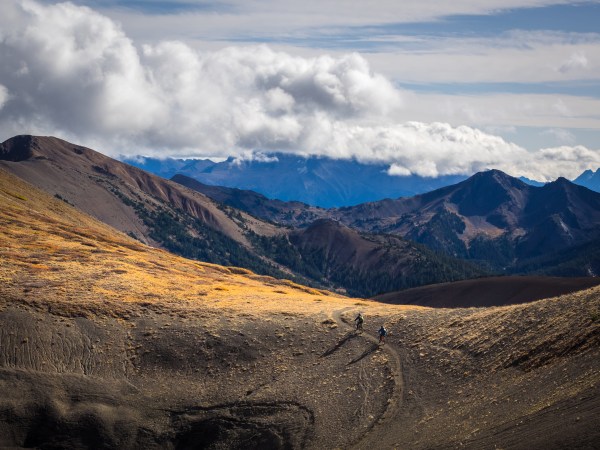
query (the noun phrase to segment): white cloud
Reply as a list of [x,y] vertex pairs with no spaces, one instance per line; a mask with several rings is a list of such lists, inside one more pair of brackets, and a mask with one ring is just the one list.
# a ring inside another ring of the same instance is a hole
[[407,176],[411,175],[411,171],[405,167],[402,166],[396,163],[392,163],[389,168],[387,172],[388,175],[395,176]]
[[554,138],[563,143],[575,143],[576,139],[574,134],[568,130],[560,128],[554,128],[548,129],[543,131],[542,134],[550,136]]
[[385,126],[352,126],[341,123],[334,124],[329,135],[323,133],[321,147],[327,149],[328,156],[341,157],[353,157],[365,162],[378,162],[391,163],[389,174],[400,175],[414,174],[431,177],[450,174],[469,174],[482,170],[506,165],[505,161],[513,161],[525,158],[528,152],[519,146],[506,142],[502,138],[486,134],[479,130],[464,126],[453,127],[445,123],[432,123],[409,122]]
[[533,154],[527,164],[523,169],[530,172],[531,176],[541,181],[550,181],[562,176],[569,179],[573,179],[580,175],[583,171],[590,169],[595,170],[600,167],[600,149],[596,150],[592,150],[582,146],[561,146],[559,147],[541,149]]
[[[156,156],[237,156],[239,161],[251,158],[265,158],[268,151],[292,152],[388,163],[390,174],[433,176],[448,174],[469,174],[487,168],[500,168],[512,174],[540,178],[552,178],[560,166],[563,175],[596,163],[598,152],[576,146],[531,153],[511,142],[460,123],[513,127],[515,111],[520,118],[545,114],[558,104],[569,120],[583,120],[572,111],[581,111],[581,105],[570,98],[537,98],[531,105],[523,104],[521,98],[472,99],[464,103],[452,97],[420,96],[396,89],[388,79],[373,70],[365,58],[357,53],[300,57],[264,46],[236,47],[200,52],[179,41],[166,41],[137,47],[116,22],[92,10],[67,3],[46,6],[26,0],[19,12],[11,14],[15,22],[0,38],[0,105],[0,133],[6,136],[26,132],[61,135],[114,155],[143,153]],[[588,110],[597,111],[598,101],[589,100]]]
[[8,91],[6,87],[0,84],[0,110],[2,110],[3,106],[4,106],[8,99]]
[[0,71],[1,80],[10,90],[12,98],[4,112],[4,120],[14,120],[31,119],[36,127],[69,126],[64,128],[94,129],[98,132],[115,132],[141,128],[155,121],[160,112],[158,98],[139,60],[137,50],[115,23],[87,8],[77,7],[67,3],[46,7],[30,1],[23,2],[22,17],[23,27],[4,37],[0,45],[0,58],[3,62]]
[[562,73],[567,73],[579,69],[584,69],[588,67],[588,60],[584,52],[575,52],[565,61],[559,66],[558,71]]
[[233,164],[240,165],[246,162],[251,162],[253,161],[263,163],[275,163],[279,161],[279,158],[276,156],[267,155],[259,151],[246,150],[241,152],[234,160],[233,158]]
[[[8,35],[0,45],[0,55],[3,62],[0,72],[1,80],[14,95],[2,117],[5,123],[21,123],[25,118],[38,128],[61,128],[83,138],[106,134],[161,148],[199,147],[212,154],[232,151],[238,148],[293,148],[305,132],[306,124],[323,112],[331,120],[385,117],[401,105],[399,92],[382,76],[371,72],[367,62],[356,53],[335,58],[325,55],[308,59],[273,51],[265,46],[242,48],[231,47],[215,52],[199,53],[180,42],[164,42],[138,50],[116,23],[90,9],[66,3],[48,6],[25,1],[22,12],[23,27]],[[14,72],[14,67],[27,67],[26,71]]]

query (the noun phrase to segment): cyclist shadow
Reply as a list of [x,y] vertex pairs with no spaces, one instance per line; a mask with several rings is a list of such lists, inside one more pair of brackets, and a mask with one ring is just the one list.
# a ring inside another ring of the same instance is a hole
[[350,361],[347,365],[355,364],[356,363],[360,361],[366,357],[370,355],[379,349],[379,345],[374,343],[369,347],[363,353],[354,359]]
[[325,351],[321,356],[322,357],[328,356],[335,352],[336,351],[341,347],[348,341],[360,335],[360,333],[354,330],[350,331],[343,336],[336,344]]

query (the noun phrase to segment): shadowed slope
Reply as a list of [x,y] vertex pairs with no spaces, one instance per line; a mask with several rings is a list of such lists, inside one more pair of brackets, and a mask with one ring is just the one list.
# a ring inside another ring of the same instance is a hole
[[328,215],[326,210],[296,201],[289,201],[273,200],[253,191],[217,186],[207,185],[185,175],[177,174],[171,180],[203,194],[216,201],[248,213],[254,216],[280,224],[295,226],[301,226]]
[[469,307],[498,306],[524,303],[557,296],[589,288],[600,284],[600,278],[584,277],[567,278],[559,277],[509,276],[499,277],[483,278],[424,286],[397,292],[391,292],[375,297],[376,300],[386,303],[418,305],[422,306],[451,308],[456,307]]
[[417,310],[395,315],[380,311],[375,320],[385,321],[391,332],[386,345],[394,345],[399,348],[404,369],[405,389],[405,403],[385,433],[367,438],[363,449],[376,445],[388,449],[410,441],[409,448],[499,448],[522,449],[538,448],[559,449],[595,448],[600,441],[600,430],[596,427],[600,412],[600,286],[572,294],[522,305],[493,308]]

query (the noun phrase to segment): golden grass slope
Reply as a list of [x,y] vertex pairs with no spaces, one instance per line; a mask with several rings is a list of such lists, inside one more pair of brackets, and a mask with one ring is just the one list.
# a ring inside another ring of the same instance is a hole
[[0,171],[0,261],[0,277],[5,295],[33,300],[52,297],[58,301],[94,304],[97,309],[115,307],[114,301],[159,303],[204,308],[212,310],[228,307],[242,307],[252,312],[289,310],[309,312],[312,305],[319,310],[323,301],[339,304],[345,301],[334,294],[301,286],[289,281],[260,276],[241,268],[230,268],[188,260],[142,244],[79,211],[62,201],[51,197],[5,171]]

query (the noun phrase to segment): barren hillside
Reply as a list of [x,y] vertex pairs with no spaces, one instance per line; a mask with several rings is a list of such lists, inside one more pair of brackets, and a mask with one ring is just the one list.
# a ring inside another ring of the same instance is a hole
[[[51,448],[353,448],[596,448],[600,442],[597,424],[600,413],[600,287],[522,306],[455,310],[438,310],[388,305],[342,297],[238,269],[189,261],[143,245],[0,169],[0,446]],[[377,346],[375,332],[383,322],[392,331],[385,346]],[[354,333],[351,321],[359,310],[366,314],[365,333]]]
[[498,306],[525,303],[546,298],[562,295],[590,288],[600,284],[600,277],[558,277],[524,276],[505,276],[503,277],[491,277],[436,284],[388,293],[374,297],[377,301],[394,304],[415,305],[434,307],[469,307]]

